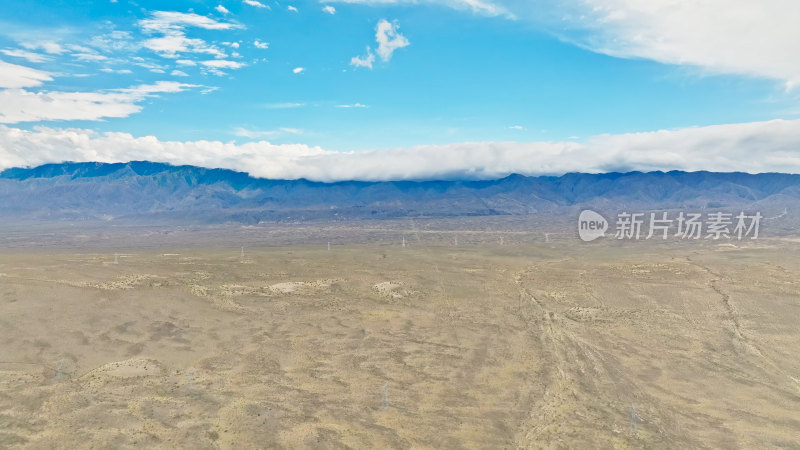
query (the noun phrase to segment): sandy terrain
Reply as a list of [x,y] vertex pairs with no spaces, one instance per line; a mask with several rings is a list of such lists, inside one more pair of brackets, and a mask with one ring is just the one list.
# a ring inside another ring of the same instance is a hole
[[252,246],[241,260],[239,247],[95,250],[20,248],[0,250],[0,447],[5,448],[489,448],[800,448],[800,243],[774,239],[746,245],[654,245],[643,243],[526,242],[500,246],[493,237],[449,247],[447,237],[435,244],[361,243],[326,249],[324,245]]

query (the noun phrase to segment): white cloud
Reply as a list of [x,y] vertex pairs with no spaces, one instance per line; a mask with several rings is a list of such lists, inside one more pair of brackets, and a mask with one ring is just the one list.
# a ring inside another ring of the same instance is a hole
[[194,53],[209,54],[221,59],[227,56],[223,51],[201,39],[186,37],[185,28],[192,27],[210,30],[228,30],[242,27],[236,23],[222,22],[205,16],[201,16],[193,13],[185,13],[165,11],[154,11],[149,18],[140,20],[138,24],[142,31],[149,34],[160,34],[161,36],[148,39],[142,42],[143,46],[166,58],[178,58],[183,53]]
[[361,4],[382,6],[385,5],[401,5],[408,4],[412,5],[423,4],[442,5],[459,10],[466,10],[478,14],[488,16],[502,16],[513,17],[509,10],[499,2],[483,0],[329,0],[332,2],[336,2]]
[[191,60],[184,59],[180,59],[175,61],[177,65],[192,66],[196,66],[197,64],[195,61]]
[[524,126],[518,125],[507,126],[508,129],[520,131],[525,130]]
[[222,5],[219,5],[214,8],[214,9],[220,13],[225,15],[229,14],[230,11]]
[[22,42],[21,45],[25,48],[31,50],[40,50],[44,51],[49,54],[61,54],[66,51],[59,43],[52,41],[40,41],[36,42]]
[[173,70],[171,73],[172,76],[176,76],[185,77],[189,76],[187,73],[179,70]]
[[258,1],[254,0],[243,0],[243,3],[252,6],[259,8],[264,8],[271,9],[266,5]]
[[[89,46],[104,53],[112,53],[117,56],[122,52],[136,52],[141,46],[132,33],[125,31],[115,30],[105,34],[93,36],[85,43]],[[86,48],[78,49],[79,46],[70,45],[69,47],[74,51],[83,52],[90,52],[93,50]]]
[[[800,14],[800,2],[788,0],[763,0],[756,2],[745,0],[714,0],[692,1],[656,0],[572,0],[558,4],[558,16],[552,15],[548,25],[565,39],[597,52],[625,58],[645,58],[668,64],[696,66],[713,73],[730,73],[770,78],[785,82],[787,87],[800,84],[800,31],[796,21]],[[520,11],[532,18],[540,15],[541,11],[532,7],[519,7]]]
[[254,42],[254,46],[259,49],[268,49],[269,47],[269,43],[265,42],[262,42],[258,40],[255,40]]
[[293,69],[293,73],[295,74],[299,74],[305,71],[306,70],[302,67],[297,67]]
[[366,56],[362,57],[358,56],[351,57],[350,65],[351,65],[357,68],[362,67],[372,69],[375,59],[375,55],[368,46],[365,52],[367,52]]
[[152,72],[157,73],[164,73],[164,69],[166,69],[166,66],[155,64],[146,60],[142,59],[143,60],[137,60],[133,63],[140,67],[146,68]]
[[[125,133],[98,134],[88,130],[38,128],[33,132],[0,126],[0,169],[66,161],[123,162],[133,160],[146,160],[243,171],[259,177],[287,179],[306,178],[319,181],[424,179],[462,177],[495,178],[514,173],[529,175],[559,175],[569,172],[604,172],[614,170],[695,170],[800,173],[800,120],[776,120],[772,121],[690,128],[668,131],[596,136],[584,142],[480,142],[369,151],[340,152],[302,145],[275,145],[265,141],[240,144],[206,141],[184,142],[162,141],[152,136],[137,138]],[[235,131],[238,135],[252,139],[274,137],[276,133],[293,134],[290,128],[268,131],[255,131],[242,128]]]
[[108,57],[92,52],[86,53],[77,53],[71,54],[75,59],[79,61],[91,62],[104,61],[108,59]]
[[800,86],[800,32],[796,19],[800,14],[800,3],[786,0],[766,0],[755,2],[747,0],[715,0],[693,1],[655,0],[572,0],[565,2],[548,1],[537,3],[527,3],[514,0],[505,0],[505,4],[519,16],[544,25],[561,38],[596,52],[624,58],[644,58],[668,64],[694,66],[714,74],[735,74],[773,79],[783,82],[788,89]]
[[47,120],[100,120],[104,118],[113,118],[126,117],[141,110],[140,102],[161,93],[173,93],[199,86],[174,82],[161,81],[150,85],[141,85],[130,88],[96,92],[57,92],[53,91],[33,92],[22,89],[12,89],[0,90],[0,123],[33,122]]
[[377,54],[385,61],[389,61],[393,53],[398,49],[406,47],[410,44],[407,38],[398,32],[398,27],[397,22],[393,23],[383,19],[378,24],[376,30],[376,42],[378,43]]
[[0,60],[0,88],[18,88],[38,86],[47,81],[53,81],[50,73],[24,66],[8,63]]
[[800,2],[789,0],[700,0],[696,1],[666,0],[500,0],[330,0],[379,6],[392,5],[439,4],[456,9],[465,9],[489,16],[513,17],[546,29],[560,38],[595,52],[623,58],[643,58],[667,64],[697,67],[711,74],[734,74],[772,79],[783,82],[788,90],[800,86],[800,29],[796,22],[800,14]]
[[[376,52],[381,58],[385,62],[389,61],[395,51],[401,48],[407,47],[410,43],[406,37],[399,33],[397,23],[390,22],[382,18],[376,26],[376,42],[378,45]],[[375,54],[370,47],[367,47],[366,56],[356,56],[351,58],[350,65],[357,67],[363,67],[372,69],[375,59]]]
[[333,15],[336,13],[336,8],[330,5],[327,5],[322,8],[322,11],[327,13]]
[[201,61],[200,64],[207,67],[219,69],[237,69],[245,66],[245,64],[236,61],[224,60],[210,60],[206,61]]
[[200,61],[199,63],[205,73],[209,73],[218,76],[225,76],[228,74],[221,69],[238,69],[245,66],[246,64],[240,62],[228,60],[221,60],[214,60]]
[[149,19],[142,19],[138,23],[143,32],[167,34],[176,31],[180,31],[187,27],[193,27],[211,30],[226,30],[240,28],[242,26],[228,22],[223,22],[204,16],[193,13],[185,13],[169,11],[154,11]]
[[35,63],[39,63],[44,62],[51,58],[41,54],[18,49],[5,49],[0,51],[4,54],[8,56],[26,59],[27,61]]
[[127,69],[120,69],[116,70],[111,68],[104,68],[98,69],[102,72],[106,73],[127,74],[131,74],[132,72],[131,70]]
[[300,160],[326,154],[322,149],[300,145],[274,145],[264,142],[250,143],[239,145],[214,141],[179,142],[159,140],[151,136],[136,138],[126,133],[96,133],[90,130],[72,129],[56,129],[40,127],[33,131],[11,128],[0,125],[0,170],[5,168],[42,164],[48,162],[69,160],[74,161],[88,161],[111,162],[134,160],[146,160],[166,162],[179,161],[199,166],[239,169],[250,163],[255,168],[268,162],[276,164],[276,170],[263,166],[258,171],[262,176],[277,175],[302,171],[297,165]]
[[144,41],[143,46],[166,58],[178,58],[181,53],[194,53],[209,54],[219,58],[223,58],[227,56],[224,52],[200,39],[190,38],[181,33],[172,34],[156,38],[152,38]]
[[343,104],[337,105],[337,108],[366,108],[369,106],[359,103],[355,103],[353,104]]
[[289,5],[288,7],[287,5],[287,10],[291,12],[298,12],[298,9],[296,7]]

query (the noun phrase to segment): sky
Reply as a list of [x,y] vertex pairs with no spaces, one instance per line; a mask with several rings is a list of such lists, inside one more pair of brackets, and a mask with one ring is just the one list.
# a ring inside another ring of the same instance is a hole
[[308,178],[320,181],[500,177],[513,173],[532,175],[639,170],[698,170],[800,173],[800,26],[800,3],[793,0],[539,0],[295,0],[141,1],[119,0],[3,1],[0,5],[0,169],[68,161],[120,162],[146,160],[234,169],[267,178]]

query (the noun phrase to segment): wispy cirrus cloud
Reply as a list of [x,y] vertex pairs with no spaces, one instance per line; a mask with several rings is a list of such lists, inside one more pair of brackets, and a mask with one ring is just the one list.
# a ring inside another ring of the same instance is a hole
[[188,27],[193,27],[211,30],[227,30],[241,27],[240,25],[229,22],[223,22],[209,17],[203,16],[193,13],[186,13],[171,11],[154,11],[149,18],[140,20],[138,23],[142,30],[146,32],[167,34],[171,32],[179,32]]
[[32,68],[15,64],[5,62],[0,59],[0,88],[12,89],[38,86],[47,81],[52,81],[53,79],[50,73]]
[[186,53],[204,54],[211,55],[217,58],[224,58],[228,56],[225,52],[218,47],[200,38],[191,38],[186,35],[186,28],[198,28],[208,30],[228,30],[241,28],[241,25],[231,22],[226,22],[193,13],[185,13],[170,11],[153,11],[149,18],[143,19],[138,22],[140,29],[147,34],[157,34],[158,36],[143,41],[142,45],[162,57],[175,59]]
[[43,55],[39,53],[32,52],[19,49],[4,49],[0,51],[1,52],[8,56],[25,59],[29,62],[38,63],[44,62],[50,60],[50,57]]
[[25,48],[31,50],[41,50],[49,54],[61,54],[67,51],[62,45],[57,42],[53,41],[25,41],[20,44]]
[[215,60],[200,61],[200,64],[206,67],[221,69],[237,69],[245,66],[245,64],[237,61],[216,59],[218,60]]
[[262,3],[256,0],[243,0],[244,4],[258,8],[271,9],[268,5]]
[[151,50],[160,56],[168,58],[177,58],[186,53],[195,53],[206,54],[222,58],[228,56],[225,52],[201,39],[195,38],[188,38],[184,33],[176,33],[145,40],[142,45]]
[[101,68],[100,71],[105,73],[124,74],[132,74],[132,71],[129,69],[119,69],[105,68]]
[[331,0],[331,2],[371,5],[379,5],[383,6],[388,5],[440,5],[459,10],[471,11],[472,13],[488,16],[500,16],[513,17],[513,14],[504,6],[502,2],[485,0]]
[[62,120],[96,120],[125,117],[138,112],[143,108],[139,103],[148,98],[165,93],[175,93],[200,86],[196,85],[167,81],[162,81],[152,84],[145,84],[127,88],[90,92],[77,92],[47,91],[33,92],[23,89],[8,89],[0,90],[0,123],[10,124],[24,122],[32,122]]
[[245,66],[246,64],[236,61],[220,59],[212,60],[199,61],[198,64],[208,73],[219,76],[224,76],[228,74],[222,69],[229,70],[238,69]]

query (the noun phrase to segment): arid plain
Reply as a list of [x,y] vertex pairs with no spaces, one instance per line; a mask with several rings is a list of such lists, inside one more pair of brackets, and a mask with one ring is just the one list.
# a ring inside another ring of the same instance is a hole
[[591,448],[800,448],[800,240],[778,236],[744,242],[620,242],[610,239],[585,245],[570,233],[527,232],[525,226],[428,225],[390,222],[380,226],[273,226],[183,229],[130,228],[81,231],[9,230],[0,249],[0,447],[7,448]]

